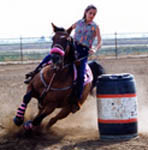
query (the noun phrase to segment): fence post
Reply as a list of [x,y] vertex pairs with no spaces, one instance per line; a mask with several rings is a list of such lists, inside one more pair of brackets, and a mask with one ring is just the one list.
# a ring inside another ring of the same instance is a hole
[[117,60],[118,56],[118,50],[117,43],[118,45],[117,40],[117,32],[115,32],[115,55]]
[[20,37],[20,51],[21,61],[23,61],[23,52],[22,41],[22,37]]

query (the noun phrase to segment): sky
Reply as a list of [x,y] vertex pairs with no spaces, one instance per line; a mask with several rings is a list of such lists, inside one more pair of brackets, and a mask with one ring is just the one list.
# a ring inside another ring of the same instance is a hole
[[78,20],[82,18],[84,13],[85,8],[89,5],[92,4],[96,6],[98,10],[94,20],[99,26],[101,34],[108,34],[118,32],[116,33],[139,32],[148,32],[148,10],[147,8],[148,4],[148,0],[0,0],[0,38],[6,38],[21,37],[19,36],[26,37],[32,37],[49,36],[53,33],[51,24],[52,22],[56,25],[60,27],[68,28],[69,27]]

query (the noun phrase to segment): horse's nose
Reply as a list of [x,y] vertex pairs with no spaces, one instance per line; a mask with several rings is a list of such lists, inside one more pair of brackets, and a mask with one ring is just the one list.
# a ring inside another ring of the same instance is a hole
[[61,56],[58,54],[52,54],[51,59],[54,64],[59,64],[61,61]]

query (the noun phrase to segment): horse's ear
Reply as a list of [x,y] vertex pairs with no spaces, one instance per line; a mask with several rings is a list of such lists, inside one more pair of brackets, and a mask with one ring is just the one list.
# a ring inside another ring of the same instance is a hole
[[57,27],[52,23],[51,24],[53,28],[53,31],[56,32],[57,31]]
[[72,26],[66,30],[69,35],[70,35],[73,29]]
[[52,22],[51,24],[53,28],[53,31],[56,32],[64,32],[66,30],[64,28],[55,26]]

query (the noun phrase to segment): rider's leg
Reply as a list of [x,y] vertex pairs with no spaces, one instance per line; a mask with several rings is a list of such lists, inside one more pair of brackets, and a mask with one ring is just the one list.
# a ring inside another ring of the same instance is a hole
[[41,63],[35,68],[34,72],[37,72],[38,73],[41,67],[42,69],[43,65],[48,63],[49,60],[50,62],[51,56],[49,53],[47,56],[45,56]]
[[87,58],[83,58],[85,59],[81,60],[81,62],[78,68],[77,67],[78,73],[77,81],[75,89],[75,93],[74,97],[75,97],[72,102],[73,106],[72,104],[72,111],[73,113],[80,109],[80,106],[79,101],[82,97],[82,95],[84,87],[84,77],[86,68]]
[[14,119],[14,123],[19,126],[20,125],[22,124],[24,120],[24,116],[27,106],[27,105],[30,101],[32,97],[32,91],[28,92],[26,92],[28,93],[24,95],[23,101],[21,105],[19,107],[17,111],[16,115]]
[[77,83],[74,91],[75,93],[76,94],[73,96],[77,97],[73,100],[72,104],[73,102],[74,106],[73,108],[75,108],[71,111],[75,111],[80,109],[79,102],[80,98],[81,99],[84,86],[84,78],[86,67],[87,60],[88,58],[88,54],[89,48],[87,48],[87,47],[77,43],[75,43],[76,48],[78,57],[79,61],[80,59],[80,64],[77,68],[78,72]]
[[42,69],[43,65],[48,63],[50,61],[51,57],[51,56],[49,53],[41,62],[35,69],[34,71],[30,72],[27,74],[26,75],[26,81],[25,79],[24,83],[29,83],[36,74]]
[[81,60],[80,66],[78,68],[78,73],[77,84],[76,89],[77,87],[77,96],[78,100],[81,99],[84,86],[84,77],[86,69],[87,58],[83,58],[85,59]]

